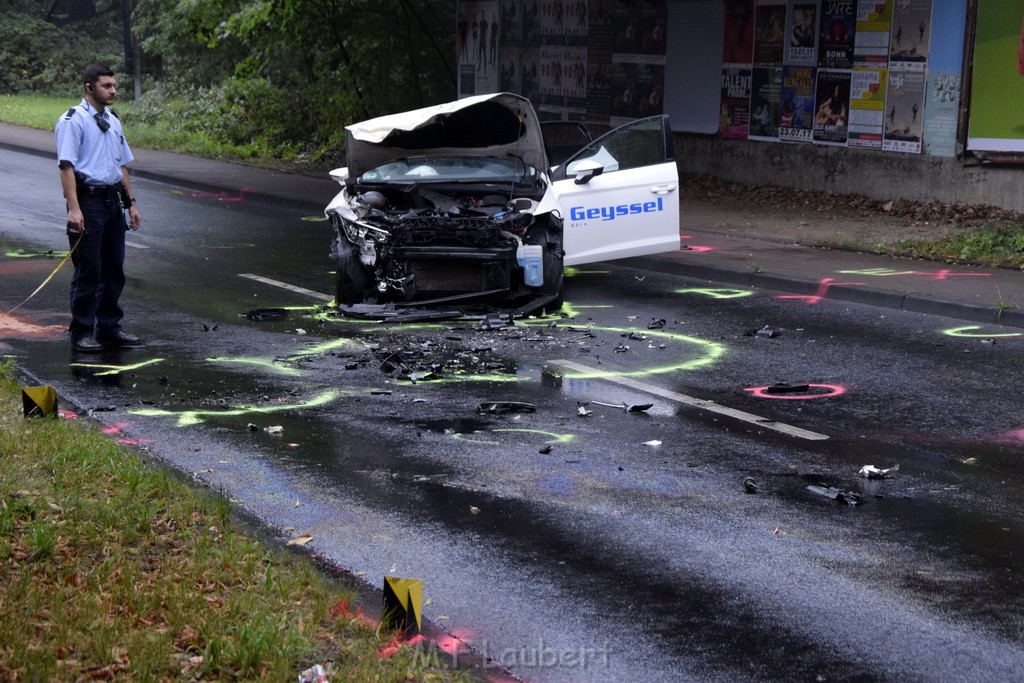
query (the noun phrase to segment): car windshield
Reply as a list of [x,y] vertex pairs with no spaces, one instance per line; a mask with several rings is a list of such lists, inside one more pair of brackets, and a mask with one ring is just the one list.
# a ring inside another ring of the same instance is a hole
[[444,182],[458,181],[479,182],[520,182],[534,177],[536,170],[524,165],[519,159],[476,156],[432,156],[405,159],[388,163],[365,172],[361,178],[361,182],[374,183]]

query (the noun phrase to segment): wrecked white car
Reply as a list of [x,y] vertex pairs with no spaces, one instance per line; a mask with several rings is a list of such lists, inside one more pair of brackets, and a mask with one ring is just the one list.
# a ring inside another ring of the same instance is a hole
[[337,268],[336,303],[343,312],[361,315],[410,307],[456,309],[462,311],[503,309],[519,314],[559,308],[562,299],[563,266],[678,250],[678,174],[672,155],[667,116],[636,120],[590,142],[558,166],[551,167],[540,123],[528,99],[505,93],[472,97],[442,105],[373,119],[347,127],[347,167],[330,172],[343,188],[324,211],[337,233],[330,252]]

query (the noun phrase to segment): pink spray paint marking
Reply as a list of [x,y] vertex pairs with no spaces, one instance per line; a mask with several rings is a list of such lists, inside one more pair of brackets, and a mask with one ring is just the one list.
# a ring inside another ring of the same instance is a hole
[[839,396],[846,393],[847,389],[841,385],[823,384],[808,384],[807,386],[811,388],[825,389],[824,393],[808,394],[803,395],[783,394],[775,394],[767,393],[772,387],[768,386],[745,388],[744,390],[759,398],[786,400],[805,400]]
[[773,298],[780,299],[793,299],[806,301],[808,305],[813,305],[819,303],[827,294],[828,288],[834,285],[839,286],[863,286],[867,283],[859,282],[834,282],[832,278],[825,278],[820,281],[816,295],[778,295]]
[[230,202],[240,202],[244,200],[244,194],[252,190],[250,188],[242,188],[237,191],[237,196],[229,196],[227,191],[214,192],[196,191],[190,195],[194,198],[213,198],[219,201]]
[[[698,253],[718,250],[714,247],[689,245],[682,245],[682,248],[678,249],[677,252],[696,252]],[[680,240],[686,240],[691,239],[691,236],[679,234]]]
[[930,272],[916,271],[912,274],[936,280],[946,280],[955,277],[990,277],[991,273],[956,273],[946,269]]
[[[103,434],[113,436],[121,433],[123,429],[127,426],[127,423],[118,423],[110,426],[105,427],[101,430]],[[137,445],[143,443],[151,443],[154,441],[150,439],[140,439],[118,438],[117,443],[128,445]]]

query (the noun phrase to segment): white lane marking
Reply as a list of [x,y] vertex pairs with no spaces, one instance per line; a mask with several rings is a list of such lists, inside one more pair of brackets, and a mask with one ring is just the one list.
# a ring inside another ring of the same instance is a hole
[[150,247],[148,246],[132,242],[126,240],[124,245],[139,249],[149,249]]
[[[638,381],[628,377],[604,376],[598,379],[622,385],[643,392],[750,423],[759,427],[776,431],[807,440],[827,440],[829,436],[775,421],[739,410],[722,406],[712,401],[699,399]],[[589,373],[600,373],[604,371],[580,364],[570,360],[551,360],[550,363],[572,370]]]
[[287,283],[267,278],[253,274],[239,274],[239,276],[293,292],[305,295],[327,302],[331,301],[335,298],[330,295],[311,290]]

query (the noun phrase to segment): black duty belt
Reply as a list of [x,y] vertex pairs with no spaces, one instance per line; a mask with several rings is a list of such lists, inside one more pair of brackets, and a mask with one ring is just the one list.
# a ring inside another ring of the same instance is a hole
[[107,185],[99,185],[77,184],[77,190],[80,195],[93,196],[102,196],[106,197],[118,195],[122,186],[121,184]]

